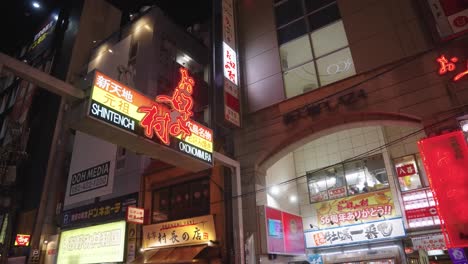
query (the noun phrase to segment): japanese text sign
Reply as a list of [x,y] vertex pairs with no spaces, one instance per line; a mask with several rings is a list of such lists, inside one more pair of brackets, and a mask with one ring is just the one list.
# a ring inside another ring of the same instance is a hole
[[225,43],[223,43],[223,54],[224,70],[224,74],[225,78],[226,78],[237,86],[238,85],[237,70],[237,55],[235,51]]
[[309,248],[340,245],[345,244],[374,241],[384,239],[388,239],[405,236],[404,226],[400,217],[395,219],[385,220],[362,224],[357,224],[344,227],[340,227],[320,230],[316,231],[309,231],[305,233],[306,247]]
[[398,177],[403,177],[412,175],[416,173],[418,173],[417,172],[413,164],[407,164],[396,168]]
[[357,220],[365,222],[378,220],[382,217],[392,218],[397,216],[392,197],[391,191],[388,189],[380,191],[362,194],[313,204],[316,213],[316,217],[310,217],[305,219],[305,225],[309,223],[320,228],[330,227],[334,224],[344,225],[355,224]]
[[84,224],[107,221],[109,220],[116,219],[122,220],[125,219],[126,211],[128,207],[137,205],[138,193],[134,193],[128,195],[106,200],[93,204],[75,208],[68,210],[63,212],[62,228]]
[[18,234],[17,233],[14,244],[16,246],[29,246],[30,240],[30,235]]
[[138,224],[143,224],[144,222],[144,208],[139,208],[131,206],[133,207],[127,207],[127,212],[126,221]]
[[214,222],[212,214],[198,217],[191,218],[157,224],[143,226],[143,248],[152,248],[172,246],[182,246],[200,244],[205,244],[212,240],[216,240],[216,236]]
[[457,63],[459,62],[459,58],[457,57],[448,57],[447,59],[445,55],[440,55],[436,60],[439,66],[438,72],[441,76],[451,72],[455,72],[455,74],[452,79],[452,80],[456,82],[466,78],[468,74],[468,59],[465,63],[461,62],[462,66],[457,69]]
[[430,8],[434,18],[439,36],[444,40],[451,39],[460,35],[468,31],[468,6],[465,1],[451,0],[427,0],[429,8]]
[[184,68],[180,68],[180,80],[171,95],[159,95],[153,100],[101,73],[96,71],[90,105],[89,114],[92,117],[136,135],[141,136],[169,147],[208,164],[212,165],[213,137],[212,130],[192,120],[194,103],[191,95],[195,84],[194,79],[190,77],[189,72]]
[[466,202],[468,199],[468,172],[467,168],[468,160],[468,147],[463,132],[457,131],[425,139],[419,141],[418,145],[434,197],[441,222],[442,233],[444,234],[448,248],[457,247],[468,247],[468,221],[468,205]]
[[434,250],[446,250],[446,244],[445,246],[444,236],[441,234],[433,234],[431,235],[419,236],[413,237],[411,238],[414,250],[427,250],[425,251]]

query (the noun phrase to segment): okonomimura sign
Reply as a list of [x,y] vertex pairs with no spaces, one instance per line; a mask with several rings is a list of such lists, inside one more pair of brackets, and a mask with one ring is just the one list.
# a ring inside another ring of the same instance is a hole
[[206,163],[212,164],[213,136],[212,130],[192,120],[193,113],[192,109],[194,104],[192,95],[195,82],[185,68],[180,68],[181,77],[171,96],[165,95],[159,95],[153,100],[97,71],[96,70],[88,115],[92,117],[136,135],[161,143],[169,147]]

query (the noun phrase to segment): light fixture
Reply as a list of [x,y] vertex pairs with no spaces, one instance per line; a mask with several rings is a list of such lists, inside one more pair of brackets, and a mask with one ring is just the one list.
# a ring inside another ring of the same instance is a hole
[[462,130],[465,132],[468,132],[468,121],[466,124],[465,122],[462,126]]
[[58,15],[54,15],[54,18],[57,22],[58,18]]
[[112,49],[108,49],[109,54],[110,53],[113,53],[113,50]]
[[289,201],[292,202],[296,202],[297,200],[297,196],[293,195],[289,197]]
[[47,244],[48,244],[48,241],[46,240],[42,243]]
[[271,193],[274,195],[278,195],[279,193],[279,187],[278,186],[275,186],[271,187]]
[[144,252],[146,250],[144,248],[140,248],[140,252]]
[[37,2],[32,2],[32,6],[37,9],[38,9],[42,6]]

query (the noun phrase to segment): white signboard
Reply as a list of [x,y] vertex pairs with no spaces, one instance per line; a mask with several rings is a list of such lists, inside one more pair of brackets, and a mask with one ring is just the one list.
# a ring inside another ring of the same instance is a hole
[[77,131],[75,138],[73,151],[64,203],[65,207],[72,204],[108,194],[112,193],[113,189],[115,161],[117,147],[115,145],[94,137]]
[[405,236],[404,226],[401,218],[395,218],[397,219],[392,219],[342,227],[318,230],[319,231],[310,231],[305,233],[306,247],[309,248],[347,244],[353,243],[366,242],[399,237]]
[[447,248],[445,242],[443,234],[433,234],[431,235],[419,236],[411,238],[412,239],[413,249],[416,250],[423,250],[427,251],[432,250],[444,250]]
[[144,208],[131,207],[129,206],[127,210],[127,214],[126,218],[127,222],[129,222],[139,224],[143,224],[144,222]]

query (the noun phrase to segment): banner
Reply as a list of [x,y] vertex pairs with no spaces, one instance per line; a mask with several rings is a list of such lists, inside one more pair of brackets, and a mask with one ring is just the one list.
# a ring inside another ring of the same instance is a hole
[[430,235],[420,236],[413,237],[411,238],[414,250],[421,250],[421,249],[426,251],[433,250],[447,250],[446,245],[444,240],[444,236],[441,234],[434,234]]
[[434,197],[441,222],[442,232],[445,236],[446,242],[448,248],[457,247],[468,247],[468,213],[468,206],[467,202],[468,198],[468,147],[463,132],[457,131],[425,139],[419,141],[418,145]]
[[357,195],[324,202],[314,203],[313,208],[316,216],[305,218],[304,223],[306,227],[312,225],[321,228],[333,227],[333,225],[347,225],[354,224],[358,221],[366,222],[378,220],[382,219],[382,217],[393,218],[398,216],[396,212],[392,196],[390,189]]
[[375,241],[377,240],[388,239],[406,236],[402,220],[400,217],[396,219],[391,219],[363,224],[349,225],[351,226],[333,228],[315,231],[310,231],[305,233],[306,247],[309,248],[347,244],[354,243]]
[[143,226],[143,248],[153,248],[171,246],[183,246],[199,244],[205,244],[212,240],[216,240],[216,236],[213,215],[207,215],[198,217],[191,218],[157,224]]

